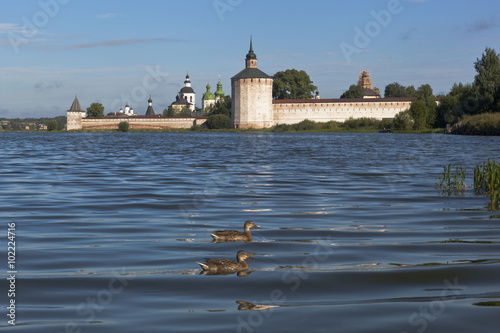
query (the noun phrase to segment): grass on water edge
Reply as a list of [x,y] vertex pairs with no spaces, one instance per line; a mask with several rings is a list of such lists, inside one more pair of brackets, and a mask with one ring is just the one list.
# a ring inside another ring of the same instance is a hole
[[[473,186],[475,195],[481,195],[488,196],[490,200],[488,204],[488,209],[492,211],[496,211],[500,210],[499,204],[500,200],[500,162],[498,162],[488,159],[488,162],[476,163],[474,170],[474,184]],[[453,169],[450,163],[448,166],[444,165],[442,177],[439,177],[435,185],[435,187],[441,194],[450,196],[452,193],[456,195],[463,195],[467,189],[467,186],[465,182],[466,174],[466,169],[458,165]]]

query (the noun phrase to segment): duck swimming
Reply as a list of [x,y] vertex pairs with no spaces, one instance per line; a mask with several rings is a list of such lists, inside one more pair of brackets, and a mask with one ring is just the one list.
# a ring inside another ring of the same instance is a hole
[[230,274],[247,270],[249,268],[245,260],[249,260],[254,261],[245,250],[241,250],[236,254],[237,261],[226,259],[206,259],[206,262],[204,263],[197,262],[201,267],[203,269],[202,273],[207,274]]
[[239,242],[237,241],[252,242],[252,236],[250,232],[250,228],[261,228],[253,222],[249,220],[245,222],[244,227],[244,233],[234,230],[228,230],[218,231],[211,235],[214,242]]

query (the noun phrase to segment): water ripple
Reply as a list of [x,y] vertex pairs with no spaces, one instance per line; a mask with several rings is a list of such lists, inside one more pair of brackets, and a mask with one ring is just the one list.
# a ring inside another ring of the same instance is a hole
[[[3,157],[0,178],[0,215],[3,221],[16,222],[19,318],[16,332],[64,332],[68,327],[83,332],[137,332],[137,327],[149,332],[267,332],[274,331],[301,332],[339,331],[344,332],[417,332],[425,327],[425,332],[473,331],[496,332],[498,325],[497,307],[476,305],[498,300],[500,272],[500,215],[486,210],[487,199],[467,191],[463,196],[442,196],[433,189],[444,164],[461,164],[471,181],[474,163],[498,157],[500,138],[433,135],[380,135],[376,133],[63,133],[0,133]],[[243,249],[252,254],[248,275],[202,276],[196,262],[208,258],[235,258],[236,252]],[[252,243],[212,243],[210,233],[224,229],[242,230],[243,222],[250,219],[263,227],[252,231]]]

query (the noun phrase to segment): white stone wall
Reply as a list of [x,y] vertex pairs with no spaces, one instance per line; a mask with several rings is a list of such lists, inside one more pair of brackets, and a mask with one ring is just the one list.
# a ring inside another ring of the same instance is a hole
[[77,130],[82,129],[82,118],[85,117],[85,112],[81,112],[69,111],[67,113],[67,129],[68,131],[73,130]]
[[[326,122],[332,120],[342,122],[350,118],[359,118],[364,117],[380,119],[393,118],[397,113],[410,109],[412,99],[340,100],[302,100],[272,101],[272,79],[245,79],[243,80],[235,80],[232,85],[233,95],[233,126],[242,129],[257,128],[268,128],[280,124],[295,124],[307,119],[318,122]],[[196,124],[203,126],[207,118],[171,118],[149,117],[109,118],[85,118],[85,112],[67,112],[67,130],[116,129],[121,121],[129,121],[131,129],[187,129]]]
[[406,110],[410,108],[412,101],[411,99],[378,99],[374,100],[366,100],[362,101],[358,100],[312,100],[290,101],[274,101],[273,104],[273,125],[284,124],[296,124],[306,119],[318,122],[326,122],[332,120],[342,122],[350,118],[360,118],[364,117],[377,119],[392,118],[398,113]]
[[74,125],[70,126],[70,121],[69,123],[70,116],[68,111],[68,126],[67,130],[89,130],[112,129],[118,129],[118,124],[123,121],[128,121],[131,129],[190,129],[194,124],[204,126],[208,118],[172,118],[150,117],[140,117],[118,118],[85,118],[80,120],[80,126]]
[[268,128],[273,126],[272,84],[272,79],[240,79],[232,81],[233,111],[233,126],[240,129],[257,128]]

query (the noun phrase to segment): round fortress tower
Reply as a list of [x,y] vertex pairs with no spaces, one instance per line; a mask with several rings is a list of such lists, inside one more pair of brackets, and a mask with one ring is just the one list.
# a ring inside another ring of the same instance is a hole
[[272,95],[273,79],[268,75],[257,68],[257,57],[253,50],[252,38],[250,44],[250,50],[246,57],[246,68],[231,79],[232,93],[232,127],[237,129],[260,128],[268,128],[273,126],[273,114]]

